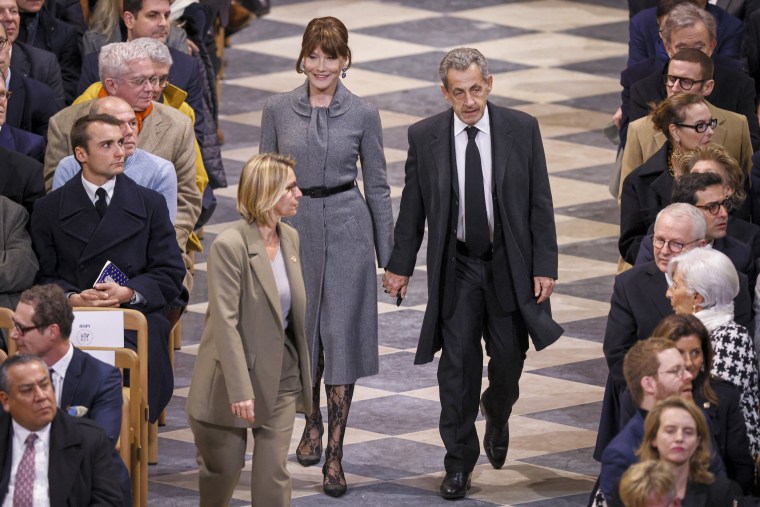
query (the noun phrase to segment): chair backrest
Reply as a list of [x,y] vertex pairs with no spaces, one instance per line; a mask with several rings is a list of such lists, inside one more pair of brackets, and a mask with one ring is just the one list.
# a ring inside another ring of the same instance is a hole
[[137,352],[124,348],[92,347],[81,347],[82,350],[96,350],[115,351],[115,365],[122,370],[130,370],[129,403],[129,425],[122,424],[122,431],[120,435],[120,453],[123,458],[126,453],[125,445],[129,446],[129,463],[125,460],[130,472],[133,490],[133,503],[135,507],[148,505],[147,489],[148,485],[148,415],[147,392],[148,350],[147,346],[148,334],[147,320],[143,314],[136,310],[124,309],[76,307],[73,311],[121,311],[124,316],[124,329],[137,331]]

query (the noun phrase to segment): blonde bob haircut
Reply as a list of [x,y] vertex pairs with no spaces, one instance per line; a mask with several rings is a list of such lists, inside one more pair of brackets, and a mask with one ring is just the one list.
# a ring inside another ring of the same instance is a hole
[[295,161],[292,157],[276,153],[263,153],[255,156],[248,161],[243,168],[239,183],[237,197],[237,210],[248,223],[270,224],[275,221],[273,214],[273,209],[286,190],[289,169],[294,169]]

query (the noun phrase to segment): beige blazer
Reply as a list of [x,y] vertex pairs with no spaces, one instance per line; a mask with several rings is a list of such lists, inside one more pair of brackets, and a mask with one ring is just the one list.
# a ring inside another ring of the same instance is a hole
[[[207,264],[208,280],[208,304],[204,331],[199,348],[186,405],[187,413],[196,420],[229,427],[248,427],[248,422],[232,415],[230,407],[232,403],[254,399],[255,426],[266,425],[277,400],[284,349],[285,332],[282,325],[280,301],[271,265],[257,227],[240,220],[219,235],[211,246]],[[299,249],[299,238],[294,228],[280,223],[278,230],[291,291],[290,325],[296,340],[302,387],[297,404],[298,411],[311,412],[311,381],[309,357],[304,324],[306,300]]]
[[[717,118],[718,122],[712,138],[712,143],[724,146],[744,169],[748,176],[752,165],[751,158],[753,154],[747,120],[745,116],[733,112],[718,108],[706,102],[713,118]],[[664,145],[666,138],[662,132],[656,131],[649,117],[645,117],[636,120],[629,125],[626,144],[623,154],[618,203],[622,192],[623,182],[626,176],[645,162]]]
[[[177,174],[177,215],[175,225],[175,231],[180,249],[185,252],[188,238],[196,223],[201,209],[201,195],[196,185],[195,150],[195,137],[192,123],[187,116],[168,106],[153,101],[153,109],[143,123],[137,139],[138,147],[173,163]],[[89,113],[95,99],[67,107],[49,119],[48,138],[44,169],[46,191],[50,191],[55,170],[60,160],[73,153],[70,140],[70,131],[76,119]]]

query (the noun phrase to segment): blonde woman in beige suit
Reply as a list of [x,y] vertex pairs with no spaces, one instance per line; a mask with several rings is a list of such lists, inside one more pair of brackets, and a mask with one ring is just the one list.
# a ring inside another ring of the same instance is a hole
[[281,218],[295,215],[302,194],[297,186],[293,158],[275,154],[261,154],[250,160],[243,169],[239,185],[237,208],[243,218],[218,236],[211,247],[207,263],[209,300],[204,331],[199,348],[186,407],[197,450],[201,506],[223,506],[229,503],[243,468],[248,428],[252,428],[254,444],[251,478],[252,505],[271,507],[291,505],[291,481],[286,462],[296,411],[311,412],[310,365],[304,330],[305,300],[298,236],[294,229],[280,222]]

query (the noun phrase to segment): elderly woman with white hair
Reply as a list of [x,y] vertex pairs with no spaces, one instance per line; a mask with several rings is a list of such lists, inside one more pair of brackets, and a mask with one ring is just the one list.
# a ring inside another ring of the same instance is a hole
[[696,248],[672,259],[669,263],[667,272],[672,282],[666,293],[676,314],[692,314],[701,320],[709,332],[714,352],[713,365],[710,374],[733,384],[741,391],[740,404],[745,421],[752,455],[756,460],[760,452],[760,402],[758,380],[757,357],[752,338],[746,328],[734,322],[734,299],[739,291],[739,277],[733,264],[725,254],[709,248]]

